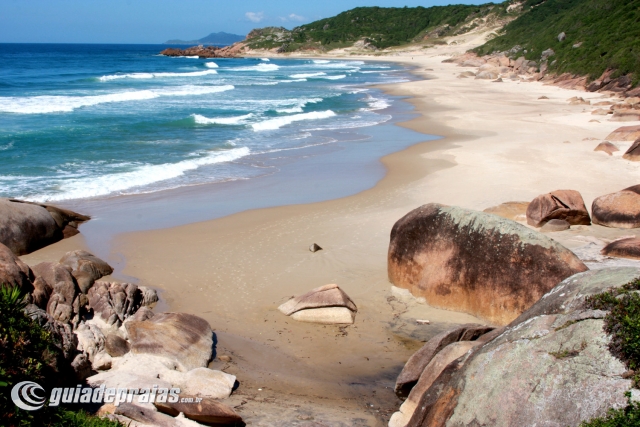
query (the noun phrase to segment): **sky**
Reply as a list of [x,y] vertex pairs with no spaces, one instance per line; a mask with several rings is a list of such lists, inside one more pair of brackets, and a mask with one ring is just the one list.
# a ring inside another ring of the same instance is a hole
[[245,35],[252,29],[268,26],[283,26],[290,29],[296,26],[332,16],[355,7],[364,6],[397,7],[429,6],[451,4],[481,4],[489,1],[461,0],[457,1],[437,0],[314,0],[233,0],[224,2],[217,0],[0,0],[0,43],[130,43],[153,44],[162,43],[170,39],[197,40],[213,32],[225,31],[229,33]]

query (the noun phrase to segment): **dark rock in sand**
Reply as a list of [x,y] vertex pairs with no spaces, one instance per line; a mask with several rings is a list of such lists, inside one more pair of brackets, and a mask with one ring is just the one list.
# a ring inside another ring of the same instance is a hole
[[550,193],[541,195],[537,197],[529,204],[526,214],[528,224],[535,227],[540,227],[552,219],[559,219],[567,221],[571,225],[591,225],[591,220],[582,197],[578,191],[572,190],[558,190]]
[[597,145],[594,151],[601,151],[606,153],[611,156],[614,152],[620,151],[618,147],[611,143],[607,141],[605,141]]
[[[213,399],[206,398],[198,403],[170,403],[166,402],[162,403],[157,402],[153,403],[160,412],[176,417],[179,413],[183,413],[186,418],[193,420],[201,424],[212,426],[225,425],[239,426],[244,424],[241,417],[230,407]],[[181,398],[195,397],[180,394]]]
[[410,391],[417,382],[425,368],[433,358],[437,354],[444,348],[452,343],[460,341],[473,341],[495,328],[477,324],[465,324],[456,326],[440,333],[432,338],[408,360],[396,381],[395,388],[395,393],[401,398],[408,396]]
[[577,426],[583,421],[606,415],[609,408],[621,408],[627,405],[625,394],[633,382],[623,376],[628,368],[608,351],[609,338],[603,329],[605,312],[585,308],[585,297],[626,284],[640,275],[640,270],[632,267],[588,271],[566,279],[508,326],[503,333],[481,346],[474,348],[466,358],[457,359],[448,365],[419,401],[408,427],[479,426]]
[[517,223],[490,214],[436,204],[427,204],[411,212],[397,222],[392,229],[388,258],[388,272],[390,281],[396,286],[410,290],[416,296],[423,296],[431,306],[467,312],[482,317],[496,324],[506,324],[523,312],[563,279],[588,268],[572,252],[542,234]]
[[125,326],[130,338],[131,350],[134,354],[149,354],[177,360],[188,370],[207,366],[212,357],[213,333],[207,321],[197,316],[183,313],[163,313],[155,315],[152,319],[143,321],[127,321]]
[[622,158],[629,160],[634,161],[640,161],[640,138],[638,138],[625,153]]
[[115,334],[108,334],[105,340],[105,349],[108,354],[113,357],[120,357],[126,355],[130,350],[130,345],[126,340]]
[[313,243],[314,244],[310,245],[309,250],[314,253],[318,251],[323,250],[323,248],[318,245],[319,244]]
[[78,283],[79,288],[82,293],[87,293],[88,289],[99,279],[112,273],[114,269],[104,261],[84,250],[76,250],[66,254],[61,258],[60,263],[67,266],[72,270],[71,273]]
[[604,255],[614,257],[636,259],[640,260],[640,238],[636,237],[630,237],[628,238],[624,238],[610,243],[603,248],[601,252]]
[[636,185],[615,193],[605,195],[597,198],[593,201],[592,208],[592,215],[593,223],[609,227],[622,228],[636,228],[640,227],[640,185]]
[[559,219],[552,219],[543,225],[540,230],[542,232],[553,232],[562,231],[570,229],[570,225],[567,221]]

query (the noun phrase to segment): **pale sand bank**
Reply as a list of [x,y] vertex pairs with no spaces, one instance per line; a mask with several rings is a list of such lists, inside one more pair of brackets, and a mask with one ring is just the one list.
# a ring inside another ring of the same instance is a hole
[[[616,143],[623,150],[612,157],[592,151],[603,138],[619,126],[637,123],[614,123],[567,104],[568,97],[602,98],[601,94],[565,90],[537,83],[495,82],[456,78],[464,68],[442,63],[452,49],[444,48],[380,60],[397,60],[414,64],[422,80],[383,87],[390,93],[409,96],[421,116],[403,125],[425,133],[443,135],[445,139],[420,144],[382,159],[389,173],[374,188],[350,197],[320,203],[247,211],[216,220],[156,231],[131,233],[116,237],[112,256],[127,259],[123,274],[139,278],[140,284],[158,287],[172,311],[184,311],[205,317],[218,334],[218,354],[232,354],[233,361],[226,365],[215,361],[214,365],[238,376],[241,385],[232,399],[250,425],[279,425],[276,420],[289,420],[293,426],[312,420],[330,425],[385,425],[390,411],[400,406],[392,391],[393,382],[405,361],[421,343],[417,339],[427,339],[451,322],[479,322],[470,315],[432,308],[393,296],[386,274],[386,257],[390,231],[395,221],[412,209],[432,201],[480,210],[506,201],[531,199],[539,194],[558,189],[580,190],[588,207],[596,196],[638,184],[640,165],[620,158],[630,143]],[[278,312],[276,307],[290,297],[328,283],[338,283],[359,306],[355,325],[342,328],[297,323]],[[573,248],[591,236],[607,239],[639,232],[586,227],[556,234],[560,241]],[[75,238],[22,258],[27,262],[50,253],[64,253],[57,246],[82,245],[82,240]],[[325,249],[314,254],[307,249],[314,241]],[[430,319],[430,326],[417,326],[414,319]],[[589,123],[594,117],[603,123]]]

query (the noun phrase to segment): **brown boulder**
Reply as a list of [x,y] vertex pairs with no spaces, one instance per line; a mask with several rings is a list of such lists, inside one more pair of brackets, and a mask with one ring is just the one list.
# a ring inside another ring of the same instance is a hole
[[31,292],[33,288],[32,282],[31,281],[32,273],[28,266],[15,256],[13,252],[6,246],[0,243],[0,286],[17,287],[25,291]]
[[619,122],[636,121],[640,121],[640,111],[636,110],[623,109],[619,109],[614,111],[613,117],[609,120],[612,121]]
[[543,225],[540,229],[541,232],[553,232],[562,231],[570,229],[570,225],[568,221],[557,219],[551,219]]
[[640,161],[640,138],[638,138],[625,153],[622,158],[629,160],[634,161]]
[[608,227],[621,228],[636,228],[640,227],[640,185],[636,185],[615,193],[605,195],[594,199],[592,206],[592,215],[593,223]]
[[129,321],[124,324],[129,335],[132,354],[149,354],[177,360],[188,370],[207,366],[212,357],[213,341],[213,333],[207,321],[197,316],[183,313],[164,313],[156,315],[151,319],[143,321]]
[[[181,413],[187,418],[195,421],[201,424],[213,426],[222,425],[240,426],[244,424],[241,417],[230,407],[210,398],[206,398],[197,403],[183,403],[155,402],[156,408],[161,412],[175,417]],[[191,396],[180,394],[180,400],[185,399],[193,398],[195,402],[195,396]]]
[[525,220],[526,218],[526,211],[529,205],[529,202],[520,202],[515,201],[511,202],[506,202],[499,205],[488,208],[482,212],[493,214],[505,218],[516,221]]
[[635,126],[629,126],[621,127],[617,129],[607,136],[605,139],[611,141],[634,141],[640,138],[640,125]]
[[495,324],[506,324],[528,308],[563,279],[588,268],[572,252],[542,234],[517,223],[490,214],[436,204],[427,204],[411,212],[397,222],[392,229],[388,258],[388,272],[390,281],[396,286],[410,290],[416,296],[423,296],[431,306],[467,312],[486,319]]
[[115,325],[119,327],[124,321],[135,313],[140,308],[142,301],[142,293],[135,284],[123,283],[96,282],[88,291],[87,295],[89,305],[100,318],[109,325]]
[[636,237],[630,237],[617,240],[608,244],[602,249],[601,253],[607,256],[625,258],[636,259],[640,259],[640,238]]
[[76,285],[72,282],[64,282],[62,281],[55,284],[48,302],[46,310],[48,314],[52,316],[54,320],[56,320],[62,323],[67,323],[71,322],[79,311],[79,307],[74,307],[74,303],[78,292]]
[[110,356],[115,357],[120,357],[126,355],[130,350],[130,345],[126,340],[115,334],[108,334],[105,340],[105,350]]
[[526,214],[528,224],[535,227],[540,227],[552,219],[559,219],[567,221],[570,225],[591,225],[590,217],[580,193],[574,190],[557,190],[550,193],[538,196],[529,204]]
[[88,289],[99,279],[112,273],[114,269],[104,261],[98,258],[92,254],[83,250],[76,250],[66,254],[61,258],[60,263],[67,266],[72,270],[71,273],[76,280],[82,293],[87,293]]
[[406,397],[417,382],[425,368],[433,358],[437,354],[445,347],[452,343],[460,341],[473,341],[495,328],[477,324],[465,324],[453,327],[436,335],[432,338],[419,350],[410,357],[396,380],[395,389],[395,393],[401,398]]
[[67,282],[74,283],[75,281],[70,268],[62,264],[49,262],[42,262],[32,267],[33,272],[36,277],[44,280],[48,286],[52,288],[59,282]]
[[618,147],[611,143],[607,141],[605,141],[597,145],[594,151],[601,151],[606,153],[611,156],[614,152],[620,151]]

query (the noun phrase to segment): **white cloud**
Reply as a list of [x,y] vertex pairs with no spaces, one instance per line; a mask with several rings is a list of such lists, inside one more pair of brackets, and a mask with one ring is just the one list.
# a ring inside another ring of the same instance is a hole
[[264,13],[262,12],[246,12],[245,14],[246,18],[255,23],[257,23],[263,20],[264,18]]
[[289,15],[288,18],[293,21],[304,21],[305,19],[303,16],[297,15],[293,13]]

